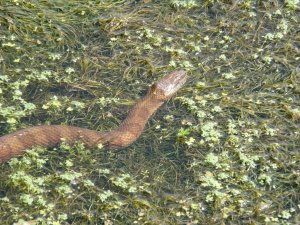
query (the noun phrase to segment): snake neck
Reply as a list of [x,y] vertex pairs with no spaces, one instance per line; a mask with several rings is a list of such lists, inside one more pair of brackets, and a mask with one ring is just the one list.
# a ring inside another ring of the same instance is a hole
[[155,112],[164,102],[164,101],[156,99],[150,92],[145,97],[138,101],[135,105],[131,110],[126,118],[120,125],[118,128],[112,131],[108,132],[109,140],[106,146],[110,149],[116,149],[125,147],[129,145],[135,141],[140,135],[143,131],[146,124],[148,120]]

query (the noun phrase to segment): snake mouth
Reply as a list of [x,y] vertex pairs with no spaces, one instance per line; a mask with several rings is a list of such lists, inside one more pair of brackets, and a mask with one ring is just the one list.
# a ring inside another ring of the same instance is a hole
[[172,97],[179,89],[183,86],[187,79],[187,75],[186,71],[182,70],[178,70],[180,71],[175,71],[168,75],[164,77],[160,80],[156,82],[156,86],[158,90],[162,92],[166,98]]

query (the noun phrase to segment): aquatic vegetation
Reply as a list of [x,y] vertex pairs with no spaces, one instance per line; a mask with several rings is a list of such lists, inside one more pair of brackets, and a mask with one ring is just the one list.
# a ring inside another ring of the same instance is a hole
[[149,123],[147,130],[135,144],[119,152],[87,148],[80,143],[72,147],[64,143],[51,150],[37,148],[27,151],[24,157],[11,159],[8,163],[0,165],[2,170],[0,181],[0,220],[3,224],[22,223],[33,220],[39,224],[257,224],[299,224],[300,196],[300,136],[299,123],[300,119],[299,30],[299,0],[271,1],[203,1],[181,0],[155,1],[39,1],[7,0],[0,3],[0,22],[1,26],[0,43],[0,109],[1,135],[26,126],[42,124],[68,124],[99,130],[108,130],[119,124],[134,101],[143,95],[149,83],[175,68],[183,68],[189,72],[189,82],[167,107],[163,107]]

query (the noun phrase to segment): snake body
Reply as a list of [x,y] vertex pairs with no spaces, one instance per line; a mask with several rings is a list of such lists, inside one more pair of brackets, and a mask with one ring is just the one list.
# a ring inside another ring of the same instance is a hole
[[25,150],[37,146],[52,148],[58,145],[62,140],[71,145],[79,141],[84,143],[88,147],[94,148],[100,145],[110,149],[117,149],[126,147],[133,143],[140,135],[144,129],[146,123],[151,116],[164,102],[172,97],[184,84],[187,76],[185,71],[179,70],[181,71],[175,71],[156,82],[150,87],[146,96],[138,101],[130,111],[126,118],[117,129],[111,131],[103,132],[72,126],[64,125],[47,125],[35,126],[19,130],[15,132],[0,137],[0,162],[4,162],[13,157],[18,156],[23,154]]

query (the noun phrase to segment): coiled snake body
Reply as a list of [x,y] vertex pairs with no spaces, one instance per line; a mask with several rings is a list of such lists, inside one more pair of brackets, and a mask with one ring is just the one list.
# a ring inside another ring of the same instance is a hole
[[83,128],[65,125],[47,125],[35,126],[17,131],[0,137],[0,162],[6,161],[12,157],[22,155],[25,150],[37,146],[51,148],[56,146],[60,143],[62,139],[69,144],[73,144],[78,141],[82,142],[87,146],[92,148],[101,145],[109,149],[116,149],[123,148],[131,144],[139,137],[143,130],[146,123],[150,117],[164,102],[172,97],[182,86],[185,82],[187,77],[186,72],[181,70],[182,71],[176,71],[162,78],[151,86],[146,96],[137,102],[135,106],[132,108],[127,117],[120,125],[117,129],[106,132],[100,132]]

